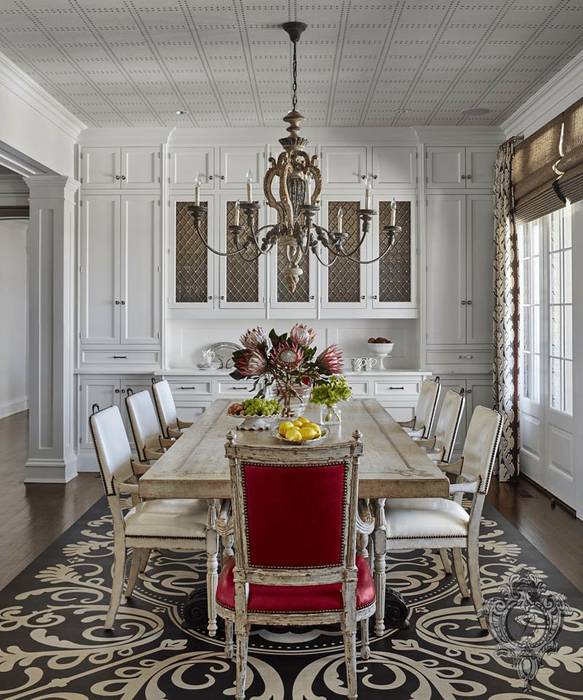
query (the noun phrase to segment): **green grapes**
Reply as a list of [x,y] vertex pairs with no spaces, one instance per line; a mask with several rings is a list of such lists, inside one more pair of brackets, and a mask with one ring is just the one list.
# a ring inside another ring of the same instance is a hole
[[342,375],[333,375],[327,381],[317,385],[313,388],[311,398],[312,402],[330,407],[340,402],[349,400],[352,396],[352,392],[344,376]]
[[281,411],[281,405],[276,399],[268,399],[256,397],[242,401],[243,411],[243,415],[248,416],[270,416],[279,414]]

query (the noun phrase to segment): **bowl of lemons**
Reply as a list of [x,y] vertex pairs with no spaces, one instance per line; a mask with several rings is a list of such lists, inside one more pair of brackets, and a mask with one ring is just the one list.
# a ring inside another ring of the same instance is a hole
[[328,435],[328,429],[313,422],[303,416],[301,416],[293,420],[282,421],[274,432],[275,437],[285,442],[297,444],[300,443],[314,443],[322,440]]

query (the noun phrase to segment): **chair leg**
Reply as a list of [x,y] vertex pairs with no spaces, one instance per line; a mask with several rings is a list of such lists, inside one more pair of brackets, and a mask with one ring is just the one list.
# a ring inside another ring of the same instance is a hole
[[440,548],[439,552],[445,573],[448,575],[452,573],[451,563],[449,557],[448,548]]
[[210,637],[216,636],[217,628],[216,591],[218,580],[218,553],[219,543],[218,534],[215,530],[209,529],[206,535],[207,565],[207,605],[208,621],[207,628]]
[[122,595],[125,574],[126,554],[125,544],[123,540],[114,544],[114,558],[111,595],[109,608],[104,625],[104,628],[109,630],[113,628],[115,619],[120,603]]
[[151,549],[146,549],[144,550],[143,551],[143,557],[141,562],[140,571],[139,573],[141,574],[145,572],[149,559],[151,553]]
[[459,588],[463,599],[469,598],[470,595],[467,584],[462,552],[461,548],[452,548],[454,564],[454,568]]
[[369,618],[366,618],[361,621],[360,625],[361,629],[361,658],[364,660],[368,660],[370,657],[369,630]]
[[479,547],[477,539],[475,542],[468,542],[467,556],[468,560],[468,567],[471,595],[472,599],[480,625],[483,630],[489,630],[485,616],[479,614],[483,604],[483,600],[481,592],[481,586],[479,564]]
[[236,700],[244,700],[245,696],[247,668],[248,641],[249,633],[249,626],[245,626],[237,629],[236,640]]
[[374,535],[374,575],[376,594],[375,633],[378,637],[384,633],[385,598],[386,590],[386,534],[385,530],[381,528],[376,528]]
[[134,548],[132,553],[130,569],[126,585],[125,593],[126,597],[131,597],[140,571],[141,571],[145,554],[144,550]]
[[225,629],[225,655],[227,659],[233,659],[233,636],[234,624],[232,620],[224,619]]
[[345,630],[343,633],[345,652],[345,658],[348,695],[347,693],[348,700],[357,700],[357,685],[356,662],[356,633],[353,631]]

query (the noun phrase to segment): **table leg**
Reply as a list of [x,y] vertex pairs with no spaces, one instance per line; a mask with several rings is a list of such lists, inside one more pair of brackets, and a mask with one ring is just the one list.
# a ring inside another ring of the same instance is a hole
[[391,628],[397,627],[405,630],[409,625],[407,619],[409,611],[401,594],[387,586],[386,575],[386,563],[387,537],[385,513],[385,505],[386,499],[376,499],[376,517],[374,537],[374,573],[376,593],[375,633],[378,637],[385,632],[385,624]]

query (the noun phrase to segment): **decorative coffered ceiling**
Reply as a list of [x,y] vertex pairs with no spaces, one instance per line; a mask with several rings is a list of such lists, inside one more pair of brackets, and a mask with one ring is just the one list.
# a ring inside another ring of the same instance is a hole
[[[258,0],[226,0],[219,2],[180,0],[0,0],[0,49],[88,126],[246,126],[279,125],[290,104],[290,47],[279,23],[296,18],[309,24],[299,46],[299,107],[310,126],[354,126],[498,124],[583,48],[583,0],[485,0],[481,2],[411,0],[265,3]],[[491,110],[487,115],[467,117],[461,111],[477,107]]]

